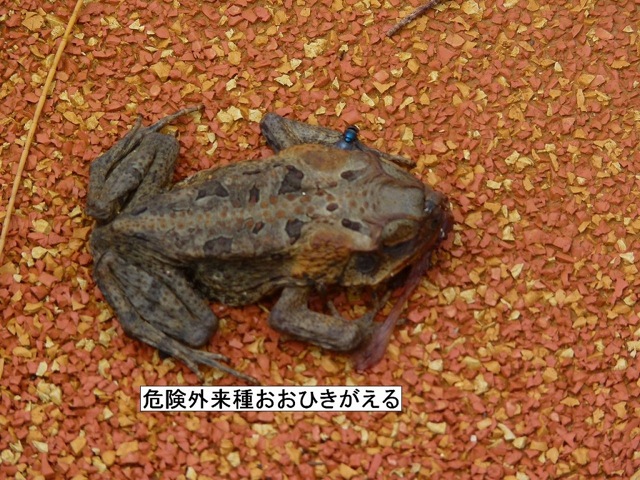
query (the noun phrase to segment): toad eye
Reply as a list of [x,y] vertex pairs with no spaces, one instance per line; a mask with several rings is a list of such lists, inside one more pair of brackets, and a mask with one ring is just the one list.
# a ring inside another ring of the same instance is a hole
[[406,219],[402,219],[400,220],[396,220],[388,223],[384,226],[381,239],[383,247],[393,247],[397,245],[411,241],[419,234],[419,226],[417,222]]
[[378,270],[380,263],[380,258],[376,255],[369,253],[359,253],[355,258],[354,266],[356,270],[360,273],[365,275],[369,275],[373,274]]
[[391,258],[395,259],[402,258],[410,256],[415,246],[415,242],[413,240],[410,240],[393,245],[394,246],[383,247],[382,250],[385,254]]
[[391,222],[384,227],[382,235],[382,252],[389,257],[393,259],[397,259],[410,256],[416,244],[415,240],[419,232],[418,224],[414,221],[403,219]]

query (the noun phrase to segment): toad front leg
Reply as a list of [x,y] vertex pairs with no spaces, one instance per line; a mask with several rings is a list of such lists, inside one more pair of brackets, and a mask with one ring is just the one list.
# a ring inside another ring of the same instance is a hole
[[282,292],[281,296],[272,310],[269,319],[269,323],[272,328],[300,340],[308,342],[330,350],[345,352],[354,350],[370,338],[376,329],[373,319],[384,302],[378,302],[373,310],[356,320],[346,320],[334,310],[331,315],[314,312],[308,308],[307,303],[310,289],[303,287],[287,287]]
[[260,123],[261,132],[267,143],[276,153],[292,146],[304,144],[319,144],[334,147],[343,150],[357,150],[374,154],[379,158],[406,167],[412,167],[415,163],[404,157],[386,153],[373,148],[369,147],[359,140],[358,135],[359,129],[355,126],[349,126],[343,133],[328,128],[312,125],[306,123],[288,119],[274,113],[267,113]]

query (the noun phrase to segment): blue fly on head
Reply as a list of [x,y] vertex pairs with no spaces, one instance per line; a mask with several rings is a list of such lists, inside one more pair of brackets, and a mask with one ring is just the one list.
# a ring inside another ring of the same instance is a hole
[[358,134],[359,130],[357,126],[353,125],[347,128],[343,134],[342,139],[337,142],[335,147],[345,150],[350,150],[354,149],[359,148],[358,143]]

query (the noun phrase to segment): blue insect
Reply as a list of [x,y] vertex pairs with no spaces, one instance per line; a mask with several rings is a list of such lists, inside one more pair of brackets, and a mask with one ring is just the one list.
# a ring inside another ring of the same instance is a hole
[[358,134],[359,130],[357,126],[353,125],[347,128],[343,134],[342,139],[336,143],[336,147],[345,150],[359,149]]

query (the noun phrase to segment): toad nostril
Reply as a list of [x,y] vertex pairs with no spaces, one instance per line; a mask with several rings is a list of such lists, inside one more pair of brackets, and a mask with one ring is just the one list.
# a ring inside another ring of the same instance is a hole
[[441,207],[441,205],[440,198],[432,196],[428,196],[430,197],[425,198],[424,208],[423,212],[427,215],[432,215],[435,211]]
[[424,213],[428,215],[433,213],[437,210],[445,211],[449,211],[448,201],[446,196],[445,196],[439,192],[427,188],[427,191],[425,192]]

